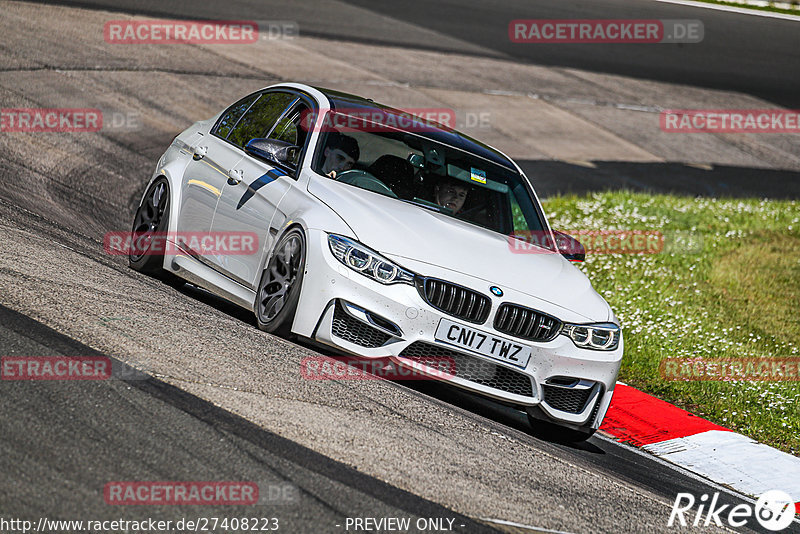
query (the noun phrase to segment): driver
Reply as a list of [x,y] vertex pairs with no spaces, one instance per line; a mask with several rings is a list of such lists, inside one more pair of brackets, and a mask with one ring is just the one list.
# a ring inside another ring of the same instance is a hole
[[322,166],[322,174],[334,179],[336,179],[337,174],[352,169],[354,165],[358,160],[360,156],[360,151],[358,143],[353,137],[347,136],[337,132],[332,132],[329,137],[326,148],[324,150],[324,158]]
[[439,181],[434,188],[434,194],[435,202],[440,205],[450,209],[455,215],[462,209],[466,200],[469,189],[468,185],[459,180],[446,178]]

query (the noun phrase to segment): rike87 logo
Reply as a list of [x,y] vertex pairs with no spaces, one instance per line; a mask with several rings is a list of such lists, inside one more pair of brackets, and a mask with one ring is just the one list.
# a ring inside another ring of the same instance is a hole
[[770,490],[761,495],[754,505],[744,503],[733,506],[729,504],[718,504],[719,492],[715,492],[710,499],[708,494],[704,494],[698,499],[690,493],[679,493],[673,505],[667,526],[679,525],[685,527],[689,524],[686,516],[690,516],[696,504],[698,505],[691,525],[695,527],[715,525],[723,528],[726,521],[728,526],[735,527],[741,527],[747,524],[753,517],[765,529],[776,532],[786,529],[792,522],[795,516],[795,504],[792,498],[785,492],[778,490]]

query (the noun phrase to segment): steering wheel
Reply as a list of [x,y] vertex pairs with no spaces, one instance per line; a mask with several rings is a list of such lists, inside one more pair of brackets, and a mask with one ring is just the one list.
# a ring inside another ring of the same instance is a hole
[[341,173],[337,176],[336,180],[351,185],[387,196],[394,198],[399,198],[391,189],[378,179],[368,172],[356,169],[352,169]]

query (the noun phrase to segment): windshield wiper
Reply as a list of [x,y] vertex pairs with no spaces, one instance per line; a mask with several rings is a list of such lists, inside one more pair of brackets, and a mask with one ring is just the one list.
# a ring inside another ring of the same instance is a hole
[[414,200],[406,199],[397,199],[404,202],[433,211],[438,212],[436,213],[452,214],[452,210],[448,208],[440,206],[431,202],[430,202],[415,198]]

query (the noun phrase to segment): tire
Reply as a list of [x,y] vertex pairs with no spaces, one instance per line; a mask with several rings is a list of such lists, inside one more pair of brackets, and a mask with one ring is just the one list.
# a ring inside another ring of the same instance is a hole
[[528,419],[533,435],[542,439],[559,443],[579,443],[588,440],[597,430],[589,428],[578,430],[562,426],[533,417],[528,414]]
[[[132,228],[132,239],[129,254],[129,266],[135,270],[146,274],[169,277],[169,273],[163,271],[164,252],[166,245],[165,237],[168,230],[170,207],[170,196],[169,185],[166,178],[158,178],[148,189],[135,215]],[[154,236],[162,236],[155,240],[156,246],[161,247],[160,251],[154,249]]]
[[291,337],[291,328],[297,308],[304,274],[306,253],[306,242],[303,232],[297,227],[287,232],[280,240],[273,250],[268,263],[262,274],[257,293],[254,309],[259,329],[286,338]]

